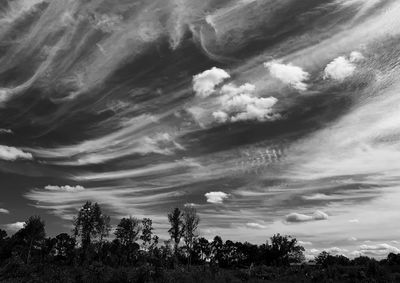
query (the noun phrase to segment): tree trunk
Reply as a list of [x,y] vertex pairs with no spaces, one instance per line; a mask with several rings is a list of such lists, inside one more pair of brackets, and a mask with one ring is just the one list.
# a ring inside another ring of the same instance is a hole
[[31,251],[33,243],[33,239],[31,239],[28,252],[26,263],[29,264],[30,261]]

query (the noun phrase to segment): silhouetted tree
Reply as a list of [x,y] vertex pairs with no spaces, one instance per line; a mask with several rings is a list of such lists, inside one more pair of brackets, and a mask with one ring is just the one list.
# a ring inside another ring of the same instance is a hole
[[7,236],[7,232],[1,229],[0,230],[0,263],[5,259],[9,257],[11,253],[10,245],[9,243],[10,239]]
[[55,254],[56,258],[66,261],[70,262],[72,259],[74,253],[74,249],[76,244],[76,240],[72,237],[66,233],[62,233],[62,234],[57,235],[55,239],[55,246],[54,244]]
[[175,254],[177,254],[178,248],[178,246],[183,235],[183,228],[182,213],[179,208],[176,208],[168,214],[168,219],[170,223],[171,227],[168,231],[174,243],[174,250]]
[[387,257],[387,264],[392,265],[400,265],[400,254],[389,253]]
[[211,258],[214,262],[218,264],[222,262],[223,258],[223,242],[221,237],[219,236],[215,236],[211,244]]
[[41,241],[43,241],[45,237],[45,225],[44,221],[39,217],[41,216],[31,216],[25,223],[24,227],[19,231],[26,242],[27,244],[28,249],[26,261],[29,264],[31,257],[32,249],[36,247],[41,245]]
[[139,238],[139,234],[141,230],[140,224],[139,220],[133,217],[129,217],[131,218],[124,218],[120,220],[120,222],[117,227],[115,232],[116,238],[120,241],[122,245],[127,245],[135,243]]
[[7,237],[7,232],[4,230],[0,229],[0,243],[2,243]]
[[97,203],[93,204],[89,201],[79,210],[77,217],[74,218],[74,233],[75,237],[79,236],[81,239],[82,247],[85,252],[90,245],[93,239],[97,239],[98,238],[101,242],[105,236],[107,236],[110,230],[109,216],[103,215],[100,207]]
[[275,264],[282,265],[280,264],[286,265],[290,263],[298,263],[304,261],[305,258],[303,253],[305,249],[297,243],[296,239],[289,236],[284,236],[277,234],[271,237],[270,254],[271,258]]
[[123,218],[118,225],[115,232],[116,238],[122,245],[124,249],[120,252],[125,256],[128,263],[132,263],[134,256],[141,247],[135,242],[139,239],[139,235],[141,230],[140,221],[133,217],[128,218]]
[[207,261],[210,259],[211,251],[211,246],[207,239],[203,238],[200,238],[195,241],[193,249],[194,250],[195,258],[198,262],[202,262]]
[[200,219],[195,208],[193,207],[188,206],[184,208],[183,215],[183,236],[188,253],[189,257],[189,264],[191,264],[191,256],[193,249],[193,245],[196,238],[198,237],[197,230]]
[[[350,264],[350,260],[348,258],[343,255],[332,255],[325,251],[323,251],[315,258],[315,262],[320,265],[325,266],[323,267],[331,266],[335,265],[346,266]],[[353,263],[362,262],[362,260],[363,259],[358,259]],[[363,262],[363,264],[366,263],[368,262]]]
[[[142,221],[142,233],[140,237],[140,240],[141,238],[143,244],[143,248],[146,250],[149,250],[153,244],[152,242],[153,240],[153,233],[152,220],[148,218],[144,218]],[[157,241],[158,243],[158,238]]]

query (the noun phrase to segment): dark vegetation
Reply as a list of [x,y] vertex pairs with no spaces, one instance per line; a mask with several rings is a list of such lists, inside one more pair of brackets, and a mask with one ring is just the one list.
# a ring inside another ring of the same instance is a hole
[[197,229],[200,220],[194,208],[186,206],[182,211],[176,207],[168,215],[170,240],[161,243],[158,237],[153,232],[152,220],[147,218],[140,220],[132,217],[121,219],[115,230],[111,233],[110,218],[102,213],[100,206],[96,203],[87,202],[80,210],[74,221],[74,228],[71,234],[63,233],[53,238],[45,236],[45,222],[38,216],[29,217],[23,228],[9,237],[5,231],[0,230],[0,282],[174,282],[400,282],[400,255],[390,254],[386,259],[379,261],[363,256],[351,260],[343,256],[333,256],[323,251],[313,262],[305,263],[304,250],[293,237],[276,234],[264,244],[256,245],[246,242],[223,241],[218,235],[211,241],[198,236]]

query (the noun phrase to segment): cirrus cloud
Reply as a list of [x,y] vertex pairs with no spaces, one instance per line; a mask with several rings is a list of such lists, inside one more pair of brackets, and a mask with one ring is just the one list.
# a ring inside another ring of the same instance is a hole
[[248,223],[245,225],[249,228],[254,229],[263,229],[267,228],[266,226],[259,223]]

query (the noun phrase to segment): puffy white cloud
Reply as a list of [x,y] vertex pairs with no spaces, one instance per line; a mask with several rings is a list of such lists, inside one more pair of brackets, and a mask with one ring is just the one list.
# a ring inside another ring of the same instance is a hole
[[9,161],[15,161],[19,159],[30,160],[34,159],[33,158],[32,154],[30,153],[25,152],[17,148],[8,146],[0,145],[0,159],[6,160]]
[[276,119],[277,115],[273,113],[272,107],[279,101],[273,97],[264,98],[255,96],[255,86],[247,83],[238,87],[233,84],[224,85],[221,89],[222,96],[219,99],[221,107],[218,111],[213,112],[213,116],[216,122],[224,123],[229,121],[232,122],[245,121],[252,120],[263,121]]
[[245,225],[249,228],[254,229],[265,229],[266,227],[267,226],[257,223],[248,223]]
[[225,199],[229,198],[229,194],[222,192],[208,192],[210,193],[206,193],[205,196],[207,198],[207,202],[209,203],[218,204],[222,204]]
[[217,98],[206,106],[210,108],[193,106],[188,109],[196,121],[202,126],[205,124],[214,122],[221,123],[244,121],[254,120],[259,121],[265,121],[279,118],[279,115],[274,113],[272,107],[279,101],[273,97],[258,97],[255,92],[256,88],[253,84],[248,83],[238,86],[233,83],[225,84],[216,89],[216,86],[220,85],[224,80],[231,77],[225,70],[213,68],[193,77],[193,88],[198,97],[205,98],[215,93]]
[[10,231],[15,232],[23,228],[25,224],[25,222],[14,222],[16,223],[6,224],[4,225],[5,229]]
[[297,213],[292,213],[286,216],[285,218],[286,222],[292,223],[301,222],[313,221],[322,220],[326,220],[330,217],[327,214],[321,211],[317,210],[312,215],[308,215]]
[[341,56],[335,59],[327,65],[324,71],[324,79],[331,79],[339,81],[342,81],[349,77],[353,75],[356,69],[356,66],[346,58],[343,56]]
[[212,69],[208,70],[205,71],[193,77],[193,90],[195,91],[196,95],[200,97],[205,98],[211,95],[215,91],[215,87],[227,79],[231,77],[230,76],[225,70],[214,67]]
[[44,189],[49,191],[66,192],[74,192],[83,191],[85,190],[84,187],[77,185],[79,186],[68,186],[70,185],[62,186],[57,186],[49,185],[44,188]]
[[350,53],[349,59],[345,56],[341,56],[335,59],[327,65],[324,71],[324,79],[331,79],[339,81],[342,81],[349,77],[353,75],[356,69],[356,63],[357,63],[365,59],[362,53],[355,51]]
[[10,213],[9,210],[2,208],[0,208],[0,213],[5,214],[9,214]]
[[349,222],[352,223],[358,223],[361,222],[357,219],[350,219]]
[[269,71],[272,76],[285,84],[290,86],[298,90],[303,91],[307,90],[308,85],[304,82],[309,79],[310,75],[309,73],[305,71],[300,67],[292,65],[291,63],[287,64],[282,64],[277,61],[265,62],[264,65]]

